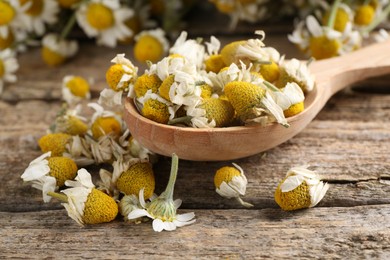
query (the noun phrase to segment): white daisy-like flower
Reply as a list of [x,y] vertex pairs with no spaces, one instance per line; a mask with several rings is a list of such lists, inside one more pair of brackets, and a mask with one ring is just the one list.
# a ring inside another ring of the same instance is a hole
[[165,56],[168,51],[169,47],[169,43],[165,35],[165,31],[160,28],[155,28],[157,29],[145,30],[135,36],[134,56],[138,61],[143,62],[149,61],[154,62],[158,61]]
[[214,183],[216,188],[216,192],[221,196],[229,199],[234,198],[242,205],[246,207],[252,207],[253,205],[249,203],[245,202],[241,199],[241,196],[245,196],[247,184],[247,179],[242,168],[238,164],[233,163],[234,167],[228,166],[223,167],[218,170],[217,171],[214,177]]
[[285,87],[281,89],[274,87],[276,86],[270,86],[269,83],[264,84],[268,87],[271,87],[271,94],[272,94],[275,101],[284,111],[293,105],[303,102],[305,98],[304,94],[302,90],[297,83],[293,82],[288,82]]
[[58,17],[58,13],[60,9],[57,1],[53,0],[24,0],[20,2],[31,3],[28,9],[24,11],[23,19],[25,27],[29,32],[33,32],[40,36],[44,34],[46,30],[46,24],[51,25],[57,22]]
[[134,15],[134,11],[133,10],[121,5],[119,0],[93,0],[84,2],[77,10],[76,15],[77,21],[80,26],[89,37],[97,37],[97,43],[104,46],[115,47],[118,39],[123,39],[132,35],[133,32],[125,25],[125,21]]
[[29,166],[25,170],[21,177],[25,182],[31,183],[33,187],[39,190],[42,190],[43,202],[50,202],[51,198],[47,193],[51,191],[52,193],[57,189],[56,178],[52,176],[49,176],[50,170],[49,163],[47,158],[51,156],[51,152],[47,152],[30,162]]
[[329,185],[321,181],[320,178],[315,171],[308,170],[306,165],[299,167],[294,167],[290,169],[287,173],[285,178],[280,182],[275,192],[275,199],[277,203],[282,209],[287,210],[293,210],[312,207],[316,206],[322,199],[325,195],[329,187]]
[[10,49],[6,49],[2,51],[0,51],[0,96],[2,92],[5,84],[5,83],[9,83],[16,82],[17,78],[14,74],[18,69],[19,65],[16,58],[15,57],[15,53]]
[[0,0],[0,11],[1,15],[0,20],[0,37],[5,38],[9,37],[9,34],[12,33],[12,28],[24,29],[25,27],[23,20],[24,12],[31,6],[31,2],[22,2],[18,0]]
[[42,40],[42,56],[44,60],[47,64],[55,66],[63,63],[67,59],[71,58],[77,53],[78,49],[78,45],[77,41],[73,41],[61,39],[59,35],[52,33],[45,35]]
[[160,232],[164,230],[171,231],[175,230],[176,228],[191,224],[195,222],[195,215],[193,212],[184,214],[177,214],[176,211],[180,206],[182,201],[178,199],[174,201],[173,198],[173,192],[177,174],[178,168],[178,158],[174,153],[172,156],[172,163],[170,176],[169,181],[165,190],[161,195],[156,198],[152,199],[150,203],[146,203],[144,199],[144,191],[142,188],[139,193],[139,203],[142,208],[133,207],[133,209],[127,216],[128,220],[138,219],[145,216],[153,219],[153,227],[154,231]]
[[187,35],[188,35],[186,31],[183,31],[177,39],[174,44],[169,50],[170,55],[171,54],[178,54],[186,58],[191,62],[189,63],[195,64],[198,69],[202,69],[203,63],[205,52],[205,47],[197,41],[192,39],[187,39]]
[[61,191],[67,196],[62,204],[67,211],[68,215],[80,225],[89,224],[97,224],[114,220],[118,213],[118,206],[114,199],[101,191],[96,189],[89,172],[83,168],[79,170],[74,182],[69,180],[65,182],[65,186],[72,187]]
[[307,63],[306,63],[294,58],[290,60],[285,60],[280,63],[280,68],[281,74],[280,79],[280,85],[277,87],[283,88],[289,82],[296,82],[302,89],[304,91],[308,92],[313,90],[315,83],[315,77],[310,71],[308,67]]
[[90,85],[88,81],[82,77],[78,76],[70,75],[68,75],[63,78],[62,87],[62,94],[63,98],[69,105],[73,105],[76,104],[85,99],[90,99],[91,96],[90,91]]

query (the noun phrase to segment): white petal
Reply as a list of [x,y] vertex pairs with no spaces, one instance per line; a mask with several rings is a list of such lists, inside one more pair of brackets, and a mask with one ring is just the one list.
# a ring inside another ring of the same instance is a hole
[[306,18],[306,24],[311,34],[315,37],[319,37],[323,35],[323,29],[314,16],[310,15]]
[[130,220],[133,219],[141,218],[139,217],[149,216],[148,212],[144,209],[136,209],[132,211],[128,214],[127,218]]
[[165,225],[164,224],[162,220],[160,219],[155,219],[152,224],[153,228],[153,230],[157,232],[162,232],[160,231],[164,230]]
[[295,175],[296,176],[291,176],[286,179],[281,185],[280,188],[282,192],[288,192],[293,190],[299,186],[300,185],[301,185],[304,180],[304,178],[303,176]]
[[186,222],[192,220],[195,216],[194,212],[189,212],[191,213],[179,214],[176,216],[176,220],[182,222]]

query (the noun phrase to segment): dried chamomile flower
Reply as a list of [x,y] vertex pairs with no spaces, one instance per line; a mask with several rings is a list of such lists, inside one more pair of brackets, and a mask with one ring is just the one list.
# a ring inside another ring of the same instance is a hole
[[76,15],[77,21],[80,26],[88,37],[97,37],[97,44],[115,48],[117,41],[133,35],[133,32],[125,25],[125,21],[134,15],[134,11],[133,10],[122,5],[119,0],[92,0],[83,2],[77,10]]
[[[340,32],[344,32],[347,26],[347,24],[352,22],[354,16],[353,12],[350,7],[346,4],[340,3],[337,7],[333,12],[335,12],[334,17],[333,26],[332,28]],[[328,8],[327,12],[326,12],[322,18],[323,25],[324,24],[328,26],[330,22],[330,18],[332,9]]]
[[[224,127],[229,126],[234,118],[235,112],[233,107],[229,101],[218,98],[207,98],[200,104],[199,108],[204,109],[205,113],[205,117],[210,121],[214,120],[215,124],[215,127]],[[196,125],[193,120],[192,119],[192,124]]]
[[356,10],[355,9],[354,23],[359,26],[368,26],[374,20],[375,16],[375,10],[373,6],[369,4],[365,4],[365,5],[358,6]]
[[170,112],[171,104],[171,103],[167,101],[163,98],[157,94],[153,93],[149,90],[145,96],[138,99],[138,101],[141,105],[141,111],[140,111],[143,116],[156,122],[166,124],[173,115],[174,112],[171,110]]
[[290,169],[287,173],[285,178],[280,182],[275,192],[275,200],[278,205],[284,210],[288,211],[300,209],[313,207],[317,205],[322,199],[325,195],[329,187],[328,183],[323,183],[315,172],[307,169],[308,168],[303,166],[301,167],[294,167]]
[[119,210],[122,216],[124,217],[125,221],[132,222],[136,223],[134,224],[138,224],[140,223],[149,220],[145,217],[143,217],[132,219],[128,219],[128,216],[132,211],[137,210],[141,210],[143,209],[140,203],[138,196],[131,194],[132,195],[127,195],[123,196],[119,203]]
[[253,207],[253,205],[249,203],[243,201],[240,196],[244,196],[246,191],[247,181],[246,177],[242,168],[233,162],[234,167],[228,166],[223,167],[217,170],[214,179],[214,183],[216,188],[216,192],[223,197],[230,199],[231,198],[235,198],[242,205],[246,207]]
[[221,50],[220,54],[221,54],[223,62],[228,66],[232,63],[238,63],[238,61],[236,58],[236,54],[239,47],[240,46],[246,43],[245,39],[240,41],[235,41],[225,45]]
[[51,192],[47,193],[51,196],[55,197],[63,201],[62,205],[64,206],[67,211],[68,215],[80,225],[89,224],[97,224],[106,222],[110,222],[115,219],[118,213],[118,205],[114,199],[103,192],[95,188],[95,186],[92,182],[91,176],[89,172],[83,168],[77,171],[77,176],[74,181],[66,181],[65,185],[72,188],[68,188],[60,191],[65,194],[60,194]]
[[72,136],[68,134],[62,133],[50,133],[43,136],[38,140],[38,144],[41,149],[43,153],[51,152],[52,157],[53,156],[62,156],[65,151],[66,153],[68,143],[70,143]]
[[155,74],[150,74],[146,73],[137,78],[137,79],[134,86],[134,89],[136,97],[140,97],[145,95],[148,90],[150,90],[154,93],[158,93],[158,89],[160,86],[162,82],[160,78]]
[[276,88],[275,86],[269,83],[265,82],[265,85],[270,88],[272,94],[276,103],[283,109],[284,116],[287,118],[296,115],[304,110],[304,101],[305,97],[303,92],[299,85],[294,82],[287,83],[285,87],[281,89]]
[[131,136],[128,145],[128,149],[130,153],[130,155],[136,158],[138,158],[143,162],[148,161],[152,162],[155,161],[157,155],[150,151],[146,148],[140,145],[138,141],[132,137]]
[[63,78],[62,87],[62,91],[63,99],[70,105],[76,104],[85,99],[90,99],[91,95],[90,92],[90,85],[87,80],[82,77],[78,76],[68,75]]
[[112,111],[106,110],[101,106],[96,103],[91,103],[87,105],[92,108],[96,111],[93,115],[91,119],[91,129],[92,135],[97,141],[101,137],[107,135],[111,135],[115,137],[119,137],[122,132],[122,121],[120,117]]
[[168,51],[169,45],[168,41],[165,36],[165,32],[160,28],[156,28],[158,29],[148,30],[143,31],[135,36],[134,56],[138,61],[143,62],[149,61],[154,63],[160,60]]
[[155,180],[153,171],[152,166],[149,162],[143,162],[139,161],[137,162],[133,162],[128,168],[124,167],[122,172],[120,172],[119,176],[116,181],[116,186],[119,191],[126,195],[130,195],[132,194],[137,196],[142,188],[144,191],[144,198],[147,199],[151,198],[154,192],[155,186]]
[[125,58],[125,54],[118,54],[110,61],[115,64],[110,66],[106,73],[106,80],[110,88],[115,91],[129,91],[129,88],[133,85],[137,78],[138,69],[129,59]]
[[44,202],[50,202],[51,197],[46,194],[50,191],[55,191],[58,187],[62,187],[66,180],[70,180],[75,178],[78,169],[76,163],[72,159],[65,157],[51,157],[51,151],[42,155],[36,159],[32,161],[28,167],[24,172],[21,177],[25,182],[31,183],[33,187],[42,190],[43,198]]
[[268,91],[257,85],[248,82],[238,81],[232,81],[225,85],[225,93],[228,99],[234,108],[238,116],[242,121],[247,123],[252,122],[263,124],[270,122],[274,119],[284,126],[288,127],[288,124],[284,116],[283,111],[275,102]]
[[42,49],[41,54],[44,61],[47,65],[54,66],[60,65],[64,63],[68,59],[74,56],[78,49],[78,45],[76,41],[72,41],[61,39],[59,35],[52,33],[51,34],[47,34],[43,37],[42,42]]
[[88,126],[85,122],[86,120],[87,119],[79,115],[81,107],[79,105],[74,109],[69,109],[65,106],[58,114],[54,123],[51,127],[52,132],[57,133],[63,133],[71,135],[84,135],[88,130]]
[[28,32],[32,32],[39,36],[43,35],[45,33],[47,25],[52,25],[56,23],[58,19],[58,13],[60,10],[59,6],[56,0],[31,0],[33,1],[25,0],[19,0],[22,6],[25,4],[29,6],[27,10],[24,11],[23,20],[25,28]]
[[298,84],[305,93],[309,92],[313,90],[315,83],[314,75],[309,72],[308,64],[293,58],[293,59],[286,61],[282,61],[280,67],[280,75],[279,79],[275,83],[275,85],[280,88],[284,88],[288,82],[294,82]]
[[15,57],[15,53],[9,49],[5,49],[7,50],[0,51],[0,94],[1,96],[4,86],[4,84],[10,82],[15,82],[17,79],[16,75],[13,74],[18,70],[19,66],[19,65],[16,58]]
[[172,231],[179,227],[191,224],[195,222],[195,215],[193,212],[184,214],[176,214],[178,208],[181,204],[181,200],[173,200],[174,185],[175,185],[178,169],[178,162],[179,160],[176,154],[172,154],[172,163],[169,181],[165,190],[161,195],[154,199],[149,203],[145,202],[143,193],[143,189],[140,190],[139,197],[139,201],[142,209],[135,209],[131,211],[127,217],[130,220],[134,219],[138,219],[145,216],[153,219],[153,227],[154,231],[160,232],[163,230]]

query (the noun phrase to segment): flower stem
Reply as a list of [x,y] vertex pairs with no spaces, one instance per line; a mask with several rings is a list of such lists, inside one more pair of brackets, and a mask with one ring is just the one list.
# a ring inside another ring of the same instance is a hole
[[71,31],[74,26],[76,22],[76,12],[75,10],[69,19],[67,23],[63,29],[60,35],[59,39],[62,40],[66,39],[66,38]]
[[57,199],[63,202],[67,203],[68,201],[68,199],[66,195],[64,194],[62,194],[54,192],[49,191],[47,194],[47,195]]
[[334,27],[336,17],[338,8],[340,3],[341,3],[341,0],[335,0],[332,6],[327,26],[333,29]]
[[243,201],[240,197],[236,197],[236,200],[243,206],[249,208],[254,206],[253,204]]
[[175,185],[178,169],[178,165],[179,161],[178,157],[174,152],[172,155],[172,162],[169,180],[166,188],[164,192],[165,195],[167,199],[173,199],[174,185]]

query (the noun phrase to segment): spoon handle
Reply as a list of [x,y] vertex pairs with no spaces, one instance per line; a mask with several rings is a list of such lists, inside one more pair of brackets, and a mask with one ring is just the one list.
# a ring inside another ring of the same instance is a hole
[[330,59],[315,61],[310,68],[310,69],[316,78],[317,88],[327,88],[327,90],[324,98],[328,99],[334,94],[340,90],[356,82],[372,77],[388,74],[390,74],[390,40],[385,41],[385,42],[373,44],[348,54]]

